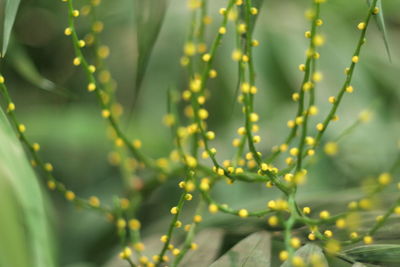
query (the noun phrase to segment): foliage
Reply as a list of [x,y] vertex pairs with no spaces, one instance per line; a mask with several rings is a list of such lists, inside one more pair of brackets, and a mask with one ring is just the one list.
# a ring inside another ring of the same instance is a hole
[[[394,177],[399,163],[398,152],[387,137],[379,145],[386,144],[393,158],[381,165],[376,154],[361,153],[361,164],[352,158],[354,147],[374,151],[374,141],[356,147],[358,128],[365,129],[372,116],[370,111],[362,111],[357,119],[349,115],[346,99],[360,92],[367,99],[372,97],[359,88],[394,88],[397,84],[392,73],[366,63],[375,54],[363,46],[369,45],[369,32],[375,21],[390,59],[391,55],[381,0],[372,0],[353,13],[353,5],[345,4],[354,29],[342,40],[347,47],[343,50],[333,39],[330,47],[324,32],[325,21],[339,23],[346,20],[346,10],[337,18],[336,5],[320,0],[312,0],[305,13],[307,23],[305,59],[301,59],[300,29],[270,31],[271,40],[256,40],[264,26],[283,20],[269,11],[282,5],[285,15],[292,7],[258,0],[226,0],[225,6],[206,0],[189,0],[183,16],[173,18],[180,22],[181,17],[190,21],[185,40],[174,37],[167,46],[161,30],[168,27],[168,1],[138,1],[116,5],[95,0],[85,1],[64,0],[56,6],[62,10],[67,26],[63,31],[71,45],[60,58],[70,62],[60,73],[67,86],[43,75],[35,50],[21,44],[16,17],[20,1],[5,1],[5,9],[2,54],[7,50],[15,18],[17,27],[4,65],[12,70],[6,80],[0,74],[0,87],[9,123],[1,112],[1,187],[4,192],[0,196],[5,208],[1,210],[0,230],[6,241],[0,241],[0,264],[8,266],[53,266],[55,254],[46,213],[50,202],[69,212],[60,224],[66,229],[60,261],[64,264],[96,265],[125,266],[342,266],[348,264],[380,264],[387,266],[399,265],[399,244],[392,244],[400,208],[400,201],[393,189]],[[21,104],[21,118],[24,111],[29,130],[19,119],[21,96],[14,91],[21,79],[58,96],[36,97],[39,102],[48,97],[69,104],[91,97],[96,100],[99,108],[93,113],[91,105],[72,106],[67,119],[60,119],[53,105],[33,114]],[[102,40],[118,42],[112,38],[114,29],[135,37],[133,71],[122,64],[132,59],[123,49],[123,41],[114,51],[121,54],[116,63],[109,59],[110,49]],[[123,29],[127,22],[120,15],[108,33],[102,20],[105,14],[130,14],[134,6],[134,29]],[[48,203],[41,193],[33,169],[42,177],[47,187],[58,194]],[[149,118],[159,116],[166,101],[166,112],[162,121],[170,130],[173,142]],[[128,90],[117,90],[116,79],[129,80],[117,73],[126,69],[129,77],[136,73]],[[46,149],[30,139],[45,126],[52,130],[43,139]],[[166,85],[163,77],[174,73],[171,58],[180,63],[183,72],[173,76]],[[398,91],[393,90],[378,94],[385,99],[399,99]],[[61,205],[59,195],[80,211],[76,213]],[[335,68],[336,63],[347,64],[343,79]],[[298,67],[301,76],[293,71],[292,63],[304,60]],[[21,143],[31,159],[31,167],[27,166]],[[105,122],[107,130],[108,145],[100,131]],[[159,51],[167,47],[168,60],[159,57]],[[119,260],[110,260],[118,244]],[[374,173],[360,185],[359,176]],[[183,42],[183,56],[176,60],[182,48],[172,49]],[[109,167],[100,156],[108,151]],[[353,98],[356,107],[367,102]],[[129,106],[128,116],[123,116],[124,105]],[[78,90],[83,84],[86,89],[85,95]],[[56,5],[43,0],[40,5]],[[57,164],[49,163],[45,158],[52,158]],[[303,10],[303,6],[296,3],[296,10]],[[176,27],[177,36],[185,35]],[[374,125],[378,132],[385,127]],[[84,178],[90,175],[103,179]],[[97,123],[99,117],[103,118],[103,124]],[[339,91],[327,90],[339,86]],[[295,104],[288,104],[288,96]],[[382,109],[388,113],[390,105]],[[339,116],[346,124],[339,124]],[[144,128],[140,120],[147,121]],[[346,142],[354,134],[356,138]]]

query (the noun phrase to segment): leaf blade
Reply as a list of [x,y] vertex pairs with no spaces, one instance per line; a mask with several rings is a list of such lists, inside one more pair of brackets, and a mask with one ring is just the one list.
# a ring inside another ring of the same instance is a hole
[[[377,0],[376,7],[379,8],[379,13],[375,15],[374,16],[375,21],[382,35],[382,36],[387,54],[390,62],[392,62],[391,54],[386,27],[383,12],[382,2],[381,0]],[[371,0],[367,0],[369,6],[370,4],[371,6]]]
[[[297,256],[301,257],[304,261],[305,265],[308,266],[315,261],[315,258],[318,257],[319,264],[318,266],[324,267],[328,267],[329,266],[325,256],[322,250],[319,246],[312,244],[306,244],[300,248],[295,252],[295,256]],[[285,261],[281,266],[282,267],[288,267],[292,266],[289,262]]]
[[153,49],[155,45],[162,27],[168,4],[168,0],[148,0],[144,1],[138,0],[135,5],[136,27],[138,50],[138,56],[136,74],[134,96],[134,103],[135,103],[140,92],[141,87]]
[[253,267],[266,267],[271,266],[271,237],[269,233],[265,232],[257,232],[247,237],[238,243],[231,249],[211,265],[209,267],[223,267],[230,266]]
[[[195,251],[189,251],[179,266],[186,267],[194,266],[199,267],[206,267],[210,265],[213,261],[217,255],[219,249],[223,241],[224,231],[216,228],[206,229],[202,231],[197,235],[195,239],[195,243],[199,245],[199,248]],[[210,240],[214,241],[210,245]]]
[[381,264],[385,266],[398,266],[400,263],[400,245],[390,244],[378,244],[374,245],[366,245],[353,248],[341,252],[345,255],[357,261],[362,263]]
[[6,0],[5,5],[5,12],[3,32],[3,36],[2,47],[1,57],[4,57],[6,53],[10,39],[11,32],[14,24],[18,9],[20,4],[20,0]]
[[32,60],[29,56],[24,46],[16,42],[12,39],[10,43],[9,54],[7,61],[12,65],[14,69],[20,76],[33,85],[40,89],[53,93],[66,97],[72,98],[76,97],[69,91],[64,88],[62,88],[46,78],[41,74]]
[[[18,259],[14,257],[9,259],[10,263],[3,266],[31,266],[36,267],[45,266],[54,267],[53,249],[45,207],[44,197],[34,172],[26,157],[23,149],[8,121],[3,111],[0,108],[0,140],[2,145],[0,147],[0,181],[8,187],[0,187],[0,195],[7,194],[12,197],[7,200],[18,202],[13,204],[19,207],[19,212],[18,216],[14,216],[14,225],[19,231],[23,233],[23,244],[19,244],[18,257],[25,257],[29,260],[28,265],[22,265],[14,264]],[[0,245],[3,249],[0,252],[1,259],[3,254],[12,254],[11,248],[8,244],[4,244],[5,240],[0,239]],[[8,230],[0,227],[0,231]]]

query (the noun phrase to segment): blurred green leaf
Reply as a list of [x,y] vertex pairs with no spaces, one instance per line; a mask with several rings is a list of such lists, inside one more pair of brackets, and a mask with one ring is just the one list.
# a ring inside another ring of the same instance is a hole
[[50,267],[54,266],[53,251],[53,244],[50,236],[51,230],[48,223],[44,206],[45,202],[40,187],[33,170],[26,157],[23,149],[2,110],[0,110],[0,191],[1,210],[0,231],[0,266],[31,267]]
[[[260,13],[260,9],[261,9],[264,2],[264,0],[253,0],[252,2],[251,0],[252,7],[254,7],[258,9]],[[251,18],[251,30],[254,31],[254,28],[257,21],[258,15],[257,13],[257,15],[253,15]]]
[[[260,10],[264,1],[265,0],[254,0],[252,1],[251,2],[251,6],[257,8],[259,11],[260,13]],[[258,17],[258,13],[257,15],[252,15],[250,18],[250,27],[251,31],[254,31],[254,27],[256,23]],[[241,19],[244,21],[246,20],[245,15],[246,14],[244,11],[245,5],[242,5],[242,8],[240,14]]]
[[215,259],[222,244],[224,234],[224,230],[213,228],[215,229],[206,229],[200,232],[196,237],[194,241],[200,247],[194,251],[193,250],[189,251],[179,266],[184,266],[189,267],[193,266],[200,267],[208,267]]
[[2,51],[1,56],[4,57],[7,50],[10,38],[11,32],[13,26],[20,2],[20,0],[6,0],[5,3],[5,7],[3,23],[3,34]]
[[0,243],[0,266],[29,266],[29,255],[26,253],[27,249],[24,236],[24,232],[20,230],[20,225],[15,223],[22,221],[22,217],[18,203],[9,181],[3,178],[3,171],[1,167],[0,172],[0,200],[1,204],[0,215],[1,218],[0,223],[0,234],[1,238]]
[[234,267],[238,266],[245,267],[267,267],[271,265],[271,237],[269,233],[265,232],[257,232],[247,237],[241,241],[211,265],[209,267],[228,267],[226,266]]
[[[322,250],[319,246],[312,244],[306,244],[300,248],[295,252],[295,256],[297,256],[301,257],[304,261],[305,265],[308,266],[316,261],[318,261],[318,266],[324,267],[328,267],[329,266],[324,254]],[[282,267],[287,267],[292,266],[289,262],[285,261],[281,266]]]
[[10,54],[8,58],[9,62],[20,75],[28,81],[37,87],[44,90],[62,95],[71,97],[73,95],[68,91],[59,87],[51,81],[45,78],[40,74],[32,60],[27,53],[24,47],[17,42],[11,41],[10,49]]
[[138,60],[137,64],[134,96],[134,100],[136,103],[140,90],[141,84],[143,80],[150,57],[163,23],[168,4],[168,0],[148,0],[144,1],[138,0],[135,3],[136,27],[138,50]]
[[[379,13],[373,16],[381,33],[383,38],[387,54],[388,54],[389,59],[390,63],[392,61],[388,38],[386,29],[383,11],[382,2],[381,0],[377,0],[376,7],[380,8],[379,9]],[[371,5],[371,0],[368,0],[368,4]]]
[[390,266],[399,266],[400,262],[400,245],[388,244],[390,245],[382,244],[378,244],[376,245],[369,245],[356,247],[342,252],[345,256],[349,257],[356,261],[364,263],[379,264],[389,267]]

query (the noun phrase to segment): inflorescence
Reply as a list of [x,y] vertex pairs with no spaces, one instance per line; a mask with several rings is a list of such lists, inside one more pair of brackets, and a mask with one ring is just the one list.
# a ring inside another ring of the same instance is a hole
[[[208,12],[208,0],[188,0],[188,7],[191,13],[190,29],[183,47],[183,55],[179,62],[187,73],[187,86],[182,92],[168,91],[168,112],[162,121],[170,128],[174,140],[175,148],[167,158],[153,159],[141,153],[142,142],[138,139],[130,140],[121,129],[120,121],[123,111],[115,96],[116,84],[105,61],[111,50],[101,42],[101,33],[105,25],[99,19],[96,10],[101,0],[92,0],[78,11],[73,0],[62,0],[68,13],[69,22],[63,33],[71,39],[75,55],[71,62],[74,66],[81,68],[87,79],[86,90],[96,98],[99,104],[99,115],[107,122],[109,136],[115,147],[109,155],[110,163],[120,166],[123,179],[128,188],[135,183],[126,197],[116,198],[112,205],[104,205],[96,195],[85,199],[78,196],[53,175],[54,166],[40,156],[41,145],[28,140],[28,130],[16,117],[16,105],[9,95],[4,77],[0,75],[0,88],[7,105],[6,110],[21,141],[26,147],[31,157],[32,164],[45,178],[49,189],[60,193],[77,206],[95,210],[106,216],[114,224],[121,241],[122,251],[118,255],[132,266],[157,266],[167,262],[169,266],[178,266],[188,251],[197,249],[198,245],[193,240],[206,210],[212,214],[220,212],[243,218],[254,217],[263,218],[270,229],[282,230],[285,247],[278,255],[282,261],[290,261],[294,267],[304,266],[303,260],[293,254],[305,240],[293,234],[294,227],[305,226],[309,231],[306,238],[310,241],[321,241],[327,253],[339,253],[343,245],[361,242],[368,244],[374,243],[373,235],[393,213],[400,214],[400,203],[398,199],[384,214],[377,217],[375,224],[366,232],[358,232],[348,225],[356,211],[371,209],[373,197],[391,183],[393,179],[390,173],[383,173],[376,180],[376,189],[357,201],[352,201],[342,213],[332,215],[327,209],[316,214],[311,207],[300,207],[295,199],[300,186],[307,181],[307,160],[319,152],[324,134],[332,123],[338,120],[337,111],[345,95],[354,92],[352,81],[355,68],[360,64],[361,51],[366,41],[366,33],[372,16],[378,14],[377,0],[373,0],[364,19],[355,26],[359,31],[359,37],[345,73],[343,85],[335,96],[330,96],[326,104],[331,106],[324,120],[315,124],[311,119],[319,112],[316,101],[316,89],[323,76],[318,69],[319,49],[326,41],[320,29],[323,24],[320,10],[326,0],[314,0],[306,14],[311,26],[304,34],[309,46],[305,52],[305,62],[297,67],[303,76],[299,89],[291,95],[298,108],[293,118],[287,122],[288,134],[281,144],[274,146],[271,153],[264,155],[256,147],[262,140],[259,130],[260,115],[256,111],[254,100],[259,90],[256,84],[256,72],[254,64],[253,49],[262,45],[253,36],[254,22],[260,11],[250,0],[228,0],[226,7],[220,9],[220,24],[211,43],[207,44],[207,27],[214,21]],[[219,75],[213,64],[219,47],[227,34],[235,35],[235,48],[230,56],[238,67],[237,79],[239,92],[237,99],[243,112],[243,126],[237,129],[238,136],[232,142],[235,152],[231,159],[220,161],[216,148],[212,144],[217,137],[216,133],[208,128],[207,120],[211,114],[206,108],[206,103],[212,93],[206,88],[210,79],[216,79]],[[169,210],[172,218],[166,233],[159,238],[163,245],[161,251],[155,255],[145,255],[145,245],[141,240],[141,223],[137,215],[141,204],[163,181],[181,176],[186,177],[179,180],[178,185],[182,192],[177,203]],[[274,188],[282,193],[282,198],[268,200],[264,209],[249,211],[246,207],[234,208],[216,201],[211,194],[214,185],[224,180],[228,185],[237,182],[265,184],[267,188]],[[185,225],[181,217],[185,204],[196,198],[198,206],[189,222]],[[90,22],[90,32],[85,36],[79,36],[76,27],[80,17],[87,17]],[[338,140],[324,143],[323,151],[330,156],[338,153]],[[177,248],[173,243],[173,235],[180,228],[186,232],[185,241]],[[144,169],[151,171],[155,179],[143,181],[131,174]],[[348,239],[342,240],[336,239],[335,230],[348,230]],[[368,120],[370,115],[364,112],[351,128]],[[280,156],[285,156],[285,166],[279,167],[275,164]],[[185,105],[183,117],[178,109],[178,105]],[[95,57],[89,57],[89,49],[93,49]]]

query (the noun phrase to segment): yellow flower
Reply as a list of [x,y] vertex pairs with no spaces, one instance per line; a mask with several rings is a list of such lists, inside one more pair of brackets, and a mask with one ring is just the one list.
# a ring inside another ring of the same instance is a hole
[[339,149],[338,148],[338,144],[334,142],[330,142],[326,143],[324,147],[324,151],[327,155],[332,156],[336,155],[337,154]]
[[246,209],[242,209],[240,210],[239,210],[238,214],[241,218],[245,218],[248,217],[249,214],[247,210]]

